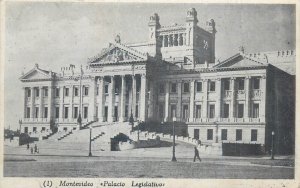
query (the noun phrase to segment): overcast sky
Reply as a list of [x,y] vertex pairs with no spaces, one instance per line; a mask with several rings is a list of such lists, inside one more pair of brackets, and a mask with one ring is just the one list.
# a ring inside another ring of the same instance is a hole
[[6,2],[5,63],[5,126],[18,127],[18,120],[23,113],[21,87],[21,83],[18,79],[22,71],[26,72],[33,68],[36,62],[41,68],[55,71],[59,71],[61,66],[85,64],[88,58],[93,56],[100,52],[103,47],[107,47],[109,42],[113,41],[115,34],[120,34],[122,43],[141,42],[147,41],[149,16],[155,13],[159,13],[161,25],[170,25],[174,23],[182,24],[185,22],[186,10],[192,7],[197,8],[199,25],[204,25],[206,21],[212,18],[215,20],[217,32],[216,37],[216,59],[223,60],[235,54],[240,46],[244,46],[247,52],[271,51],[291,49],[295,49],[295,7],[291,5],[233,5],[216,4],[212,5],[202,4],[147,4],[111,3],[107,4],[101,3],[78,3]]

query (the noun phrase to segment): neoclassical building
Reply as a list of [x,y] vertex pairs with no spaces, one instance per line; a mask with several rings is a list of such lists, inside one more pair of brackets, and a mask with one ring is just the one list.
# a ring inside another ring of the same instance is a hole
[[59,129],[66,130],[76,129],[78,125],[77,121],[80,113],[83,124],[111,122],[127,122],[132,114],[135,121],[177,122],[187,127],[189,136],[207,143],[238,143],[247,145],[256,144],[268,150],[271,140],[271,131],[275,132],[278,152],[289,146],[293,151],[295,118],[295,52],[291,50],[247,54],[242,47],[236,54],[221,62],[215,61],[215,45],[216,25],[213,19],[207,21],[204,29],[198,26],[197,11],[193,8],[188,10],[184,24],[180,25],[161,26],[157,14],[151,16],[148,24],[149,32],[147,42],[131,44],[123,44],[119,36],[96,56],[89,59],[87,63],[80,68],[73,65],[62,67],[60,72],[55,72],[44,70],[37,65],[29,72],[22,75],[24,111],[21,131],[34,134],[50,130],[50,122],[55,122]]

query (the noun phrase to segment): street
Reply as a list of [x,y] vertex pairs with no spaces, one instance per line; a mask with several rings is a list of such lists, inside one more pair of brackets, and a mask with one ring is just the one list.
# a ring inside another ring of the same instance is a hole
[[257,159],[253,160],[245,159],[208,159],[204,158],[201,163],[198,161],[193,164],[192,159],[178,158],[178,162],[172,162],[166,158],[153,158],[99,157],[87,157],[53,156],[5,156],[4,169],[4,177],[78,177],[93,178],[97,177],[110,178],[213,178],[260,179],[290,179],[294,178],[294,169],[292,160],[279,160],[271,161],[268,159]]

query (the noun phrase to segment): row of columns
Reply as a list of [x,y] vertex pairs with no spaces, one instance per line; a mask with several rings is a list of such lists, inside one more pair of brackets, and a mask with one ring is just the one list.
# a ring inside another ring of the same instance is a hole
[[172,34],[166,35],[162,35],[162,46],[164,47],[181,46],[186,45],[186,33],[179,33],[177,34]]

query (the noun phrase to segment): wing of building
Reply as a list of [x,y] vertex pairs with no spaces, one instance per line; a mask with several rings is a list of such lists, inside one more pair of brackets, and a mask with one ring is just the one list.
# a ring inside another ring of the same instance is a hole
[[76,128],[79,120],[83,124],[94,122],[128,122],[132,113],[134,121],[154,122],[162,122],[167,123],[175,121],[183,128],[184,135],[200,140],[204,143],[229,143],[228,147],[232,147],[236,144],[242,144],[246,149],[252,148],[269,151],[271,143],[272,132],[274,132],[277,152],[293,152],[294,146],[295,109],[295,52],[291,50],[246,54],[242,48],[235,55],[229,54],[229,58],[222,62],[215,62],[215,45],[216,25],[214,20],[209,20],[204,28],[197,26],[197,11],[193,8],[187,11],[185,24],[179,25],[161,26],[157,14],[151,16],[148,24],[149,34],[147,42],[132,44],[123,44],[119,36],[96,56],[91,58],[82,68],[72,65],[61,68],[61,72],[54,72],[43,70],[37,65],[30,71],[19,78],[23,84],[24,101],[24,113],[21,131],[33,134],[49,130],[54,123],[59,129],[70,130]]

